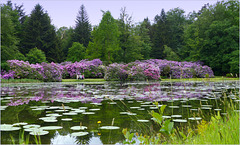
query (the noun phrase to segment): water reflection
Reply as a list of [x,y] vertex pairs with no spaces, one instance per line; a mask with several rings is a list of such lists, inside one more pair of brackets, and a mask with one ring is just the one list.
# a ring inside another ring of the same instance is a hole
[[[157,101],[161,104],[167,104],[164,116],[181,115],[180,119],[186,119],[194,116],[188,116],[193,114],[200,117],[199,108],[204,108],[204,105],[211,105],[210,109],[202,109],[202,114],[205,120],[209,120],[211,114],[214,114],[216,108],[221,109],[221,113],[225,113],[225,109],[224,102],[220,101],[223,96],[222,93],[226,93],[226,97],[238,100],[240,98],[235,98],[234,94],[239,92],[239,81],[233,82],[206,83],[200,82],[187,82],[183,83],[177,82],[173,83],[167,82],[136,82],[123,84],[115,83],[93,84],[71,83],[55,83],[2,85],[1,90],[1,123],[11,124],[19,122],[26,122],[29,124],[38,124],[42,126],[61,126],[64,128],[57,130],[50,130],[48,135],[41,136],[41,143],[47,144],[121,144],[124,139],[122,132],[122,128],[127,128],[131,131],[145,134],[159,130],[158,126],[152,121],[149,112],[152,110],[157,111],[157,107],[151,102]],[[2,132],[1,142],[6,144],[11,143],[10,134],[14,137],[17,144],[19,137],[20,131],[13,131],[9,132]],[[79,126],[80,122],[85,126],[89,127],[86,131],[90,134],[79,137],[72,136],[70,133],[79,132],[69,129],[74,126]],[[57,122],[45,122],[39,118],[57,113],[62,116],[57,117]],[[102,130],[98,128],[101,126],[108,126],[112,124],[113,117],[114,119],[114,126],[120,126],[119,130]],[[65,112],[76,112],[79,110],[85,110],[78,112],[77,115],[64,115]],[[73,121],[63,121],[62,118],[71,118]],[[30,143],[34,143],[34,137],[30,135]],[[94,114],[85,114],[79,112],[96,112]],[[149,122],[137,122],[137,120],[149,120]],[[179,126],[184,126],[184,124],[176,123]],[[101,120],[101,124],[96,123]],[[29,133],[25,132],[26,137]],[[64,112],[55,110],[64,110]],[[56,109],[50,108],[54,106]]]

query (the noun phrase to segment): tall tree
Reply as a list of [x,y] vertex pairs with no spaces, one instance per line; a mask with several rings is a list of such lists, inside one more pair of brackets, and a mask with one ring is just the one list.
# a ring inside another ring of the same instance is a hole
[[207,5],[202,9],[200,14],[197,18],[192,24],[187,27],[184,33],[185,51],[183,54],[188,60],[199,60],[212,67],[216,75],[224,75],[230,72],[234,73],[238,73],[239,65],[239,57],[235,54],[238,54],[239,50],[239,33],[238,35],[239,29],[239,1],[224,1],[222,2],[218,2],[214,5]]
[[16,52],[18,52],[17,46],[18,42],[19,42],[17,37],[16,34],[15,26],[13,20],[12,20],[13,18],[11,12],[12,14],[12,10],[11,7],[5,4],[4,4],[2,5],[1,6],[1,42],[1,61],[4,62],[7,60],[12,59],[16,58],[15,57]]
[[45,12],[40,4],[37,4],[32,11],[29,18],[25,20],[24,33],[24,37],[20,51],[24,54],[28,53],[31,48],[35,48],[36,47],[41,50],[46,54],[47,61],[52,62],[52,61],[56,62],[60,62],[62,57],[61,51],[61,47],[59,47],[59,41],[56,36],[55,28],[51,23],[50,17],[49,17],[47,12]]
[[103,61],[105,61],[108,65],[116,60],[113,57],[113,55],[117,53],[119,50],[120,49],[119,44],[119,32],[117,24],[115,19],[114,19],[109,11],[106,12],[103,12],[103,16],[101,21],[98,27],[94,28],[93,32],[92,30],[93,42],[90,42],[88,47],[87,49],[87,53],[89,57],[93,59],[95,58],[99,58]]
[[74,30],[73,37],[73,42],[78,42],[82,44],[86,47],[87,47],[90,40],[91,34],[91,29],[92,31],[91,25],[89,21],[89,19],[86,11],[84,5],[81,5],[81,6],[76,19],[76,26]]
[[165,13],[164,9],[162,9],[160,16],[158,15],[156,15],[154,20],[155,22],[153,26],[153,32],[154,32],[152,40],[153,44],[152,52],[151,56],[154,58],[162,59],[166,57],[165,56],[163,52],[164,48],[164,45],[169,45],[169,37],[170,39],[169,32],[169,27],[166,14]]
[[57,32],[57,36],[60,41],[60,45],[63,52],[63,60],[66,60],[68,53],[69,48],[71,47],[73,43],[73,39],[72,38],[74,29],[72,27],[68,28],[66,27],[62,27],[58,29]]
[[167,18],[169,29],[169,36],[170,34],[168,45],[172,50],[173,51],[178,54],[181,50],[183,46],[183,38],[184,28],[187,23],[186,17],[185,17],[184,13],[185,13],[183,9],[177,8],[173,9],[171,9],[171,10],[167,12]]
[[[150,40],[150,33],[149,31],[151,26],[149,21],[147,20],[149,19],[144,19],[144,21],[139,23],[139,24],[135,26],[134,30],[135,30],[134,34],[140,37],[141,43],[140,48],[141,46],[141,50],[140,52],[143,57],[143,59],[150,59],[150,54],[152,50],[152,44]],[[133,43],[135,43],[134,41]]]

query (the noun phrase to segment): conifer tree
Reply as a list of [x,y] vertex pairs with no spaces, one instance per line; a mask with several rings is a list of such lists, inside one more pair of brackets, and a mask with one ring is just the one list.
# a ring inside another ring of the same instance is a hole
[[49,17],[47,12],[44,12],[43,7],[39,4],[37,4],[32,11],[29,18],[25,20],[24,33],[24,38],[22,44],[21,52],[24,54],[28,53],[30,49],[35,48],[42,50],[46,55],[47,61],[50,62],[54,61],[55,62],[60,62],[61,56],[62,54],[59,45],[59,39],[58,41],[56,36],[55,29],[55,28],[51,23],[50,17]]
[[84,47],[87,47],[90,40],[91,34],[91,24],[89,23],[89,19],[86,11],[84,5],[81,5],[81,6],[76,19],[76,26],[74,30],[73,37],[73,42],[79,42],[79,43],[84,45]]

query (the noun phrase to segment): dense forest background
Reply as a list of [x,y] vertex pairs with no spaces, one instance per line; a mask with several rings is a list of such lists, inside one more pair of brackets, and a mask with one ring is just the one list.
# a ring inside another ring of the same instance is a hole
[[48,14],[40,4],[37,4],[28,16],[24,11],[24,6],[13,4],[9,1],[5,4],[1,4],[1,69],[7,69],[6,61],[13,59],[28,61],[32,63],[50,62],[79,61],[83,59],[93,59],[98,58],[102,60],[106,65],[114,62],[123,63],[131,62],[136,60],[157,59],[164,59],[178,61],[199,61],[211,67],[216,75],[224,75],[227,73],[239,73],[239,1],[235,0],[233,1],[226,1],[218,2],[213,5],[206,4],[197,12],[194,11],[186,15],[184,10],[180,8],[174,8],[166,12],[162,9],[155,17],[153,23],[150,23],[149,19],[145,18],[142,22],[137,23],[133,23],[132,17],[128,14],[126,8],[122,8],[118,19],[114,19],[109,11],[102,11],[103,16],[99,25],[93,27],[90,23],[85,7],[81,5],[76,18],[76,23],[75,27],[62,27],[58,29],[51,23],[51,19]]

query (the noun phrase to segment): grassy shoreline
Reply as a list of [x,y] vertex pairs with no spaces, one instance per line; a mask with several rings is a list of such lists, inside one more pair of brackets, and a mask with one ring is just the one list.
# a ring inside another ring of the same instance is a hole
[[[166,81],[180,82],[185,81],[202,81],[206,82],[208,81],[212,82],[223,81],[236,81],[240,79],[238,78],[230,78],[218,76],[214,77],[216,78],[208,78],[210,79],[204,78],[195,78],[179,79],[162,79],[161,81],[165,82]],[[42,83],[44,82],[39,80],[33,79],[11,79],[7,80],[1,79],[1,83]],[[103,82],[107,81],[102,78],[88,78],[83,80],[71,79],[62,79],[62,82]]]

